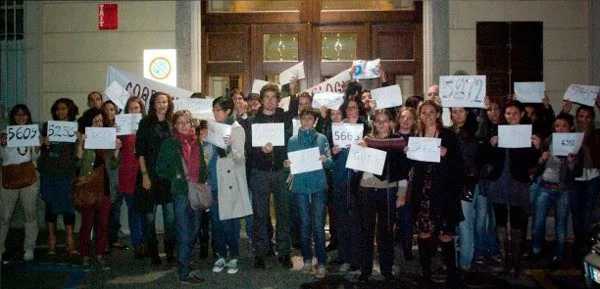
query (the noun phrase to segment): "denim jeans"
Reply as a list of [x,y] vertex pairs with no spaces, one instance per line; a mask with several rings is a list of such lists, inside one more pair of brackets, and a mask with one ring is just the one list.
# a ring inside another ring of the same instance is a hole
[[475,215],[474,202],[469,202],[461,200],[462,211],[464,216],[464,220],[459,223],[460,244],[459,267],[462,268],[470,268],[473,257],[474,249],[474,221]]
[[213,202],[210,209],[211,217],[211,221],[212,237],[219,257],[228,258],[239,258],[240,219],[236,219],[220,220],[217,189],[212,191]]
[[480,184],[475,187],[475,191],[473,201],[475,214],[474,221],[475,219],[474,242],[474,251],[473,256],[476,257],[487,255],[495,255],[499,254],[499,250],[496,237],[496,225],[495,218],[491,202],[488,201],[487,197],[482,194],[483,185]]
[[588,237],[587,235],[589,231],[592,220],[592,214],[594,210],[600,182],[600,177],[596,177],[591,180],[585,181],[575,181],[575,190],[571,191],[570,199],[571,207],[571,211],[573,215],[573,225],[575,240],[574,248],[583,248],[587,241]]
[[[164,229],[163,241],[165,252],[171,251],[174,249],[175,239],[175,229],[174,212],[173,203],[161,204],[162,208]],[[145,220],[146,238],[149,247],[152,253],[153,250],[157,252],[158,248],[158,242],[157,237],[156,226],[155,222],[158,205],[154,205],[153,213],[148,213],[144,215]]]
[[123,194],[117,192],[115,198],[115,202],[111,203],[110,215],[109,224],[109,233],[108,238],[109,246],[114,243],[118,242],[118,233],[121,227],[120,222],[121,207],[123,202],[124,196]]
[[532,238],[532,247],[533,253],[539,254],[543,247],[546,229],[546,216],[547,218],[549,208],[554,204],[555,212],[556,252],[555,250],[555,255],[563,257],[564,256],[567,233],[567,223],[569,211],[569,194],[566,192],[553,192],[540,187],[539,186],[535,205],[534,218],[535,222],[533,227]]
[[142,215],[138,211],[134,209],[134,198],[133,194],[124,194],[118,193],[122,195],[127,205],[128,219],[128,223],[130,231],[131,242],[134,247],[138,247],[142,245],[147,243],[146,236],[142,233],[145,232],[144,226],[145,224],[142,219]]
[[176,235],[177,243],[176,243],[178,263],[178,268],[179,278],[183,279],[189,275],[190,271],[189,264],[192,257],[196,241],[196,235],[199,227],[200,219],[200,212],[195,211],[191,208],[187,195],[174,195],[173,198],[174,213],[176,229]]
[[325,223],[325,208],[327,196],[325,191],[318,191],[310,194],[294,193],[293,198],[294,202],[297,207],[300,224],[301,238],[302,254],[304,259],[304,263],[312,263],[313,254],[312,249],[311,235],[314,235],[315,252],[317,256],[318,264],[325,266],[327,263],[327,255],[325,247],[325,231],[324,227]]

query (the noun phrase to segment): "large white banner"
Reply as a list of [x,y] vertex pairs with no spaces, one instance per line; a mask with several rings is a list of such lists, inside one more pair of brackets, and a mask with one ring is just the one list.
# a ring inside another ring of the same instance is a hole
[[105,88],[107,88],[115,81],[128,92],[134,96],[138,97],[144,101],[146,110],[149,108],[149,100],[152,93],[159,91],[167,93],[176,99],[182,99],[189,98],[192,93],[190,91],[158,82],[153,80],[147,79],[141,76],[108,66],[107,71]]
[[312,93],[316,90],[326,91],[331,92],[345,92],[342,88],[343,83],[351,80],[350,67],[334,76],[314,86],[307,89],[307,92]]

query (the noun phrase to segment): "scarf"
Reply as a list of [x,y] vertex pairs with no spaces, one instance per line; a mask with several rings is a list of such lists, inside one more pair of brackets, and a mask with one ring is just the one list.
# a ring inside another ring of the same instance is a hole
[[[224,158],[227,157],[227,152],[226,150],[219,147],[217,147],[217,151],[220,158]],[[235,122],[235,117],[233,113],[229,115],[225,121],[226,124],[231,125]],[[229,148],[228,149],[229,151]]]
[[198,182],[198,174],[200,167],[200,150],[198,142],[195,133],[192,128],[187,134],[182,134],[176,131],[174,133],[175,138],[178,140],[181,146],[181,150],[182,156],[187,168],[187,179]]

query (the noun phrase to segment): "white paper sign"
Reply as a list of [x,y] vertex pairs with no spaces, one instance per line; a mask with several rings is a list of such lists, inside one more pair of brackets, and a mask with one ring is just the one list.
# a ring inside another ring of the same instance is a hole
[[116,127],[86,127],[85,130],[86,139],[85,137],[84,148],[87,149],[114,149],[116,146]]
[[498,147],[505,148],[522,148],[531,147],[532,125],[529,124],[525,125],[498,125]]
[[186,99],[173,100],[174,108],[174,112],[178,111],[183,109],[191,111],[193,117],[199,119],[207,119],[214,120],[214,116],[212,112],[212,104],[215,99],[207,99],[191,98]]
[[[269,81],[266,81],[258,79],[254,79],[251,92],[252,93],[260,94],[260,92],[263,86],[270,83]],[[281,92],[282,85],[278,84],[278,87]]]
[[524,103],[542,103],[543,97],[544,99],[545,83],[543,82],[514,82],[514,92],[516,95],[516,99]]
[[215,145],[221,148],[226,149],[227,147],[224,141],[224,137],[231,134],[232,127],[231,125],[215,122],[217,121],[207,120],[208,127],[208,131],[206,141]]
[[440,154],[441,138],[421,137],[409,137],[407,156],[410,159],[418,161],[439,163],[441,158]]
[[292,78],[297,78],[298,80],[307,78],[305,76],[304,62],[302,60],[301,62],[284,71],[279,74],[279,81],[280,85],[284,85],[290,83]]
[[363,137],[364,124],[360,123],[353,124],[349,123],[332,123],[332,132],[333,144],[341,147],[345,147],[354,144]]
[[301,127],[301,123],[300,119],[296,118],[293,118],[292,121],[292,127],[293,131],[292,132],[292,136],[296,136],[298,133],[299,128]]
[[371,90],[371,94],[372,98],[375,102],[376,106],[376,109],[380,109],[396,107],[402,105],[402,95],[400,86],[396,84],[396,85],[378,88]]
[[283,110],[287,112],[289,109],[290,99],[289,95],[288,97],[281,98],[281,100],[279,102],[278,107],[283,109]]
[[115,105],[124,110],[128,99],[130,97],[130,93],[121,86],[117,81],[113,81],[105,90],[104,94],[111,100],[115,103]]
[[118,136],[122,135],[135,134],[137,131],[139,123],[142,118],[142,114],[119,114],[115,116],[115,125]]
[[311,148],[292,152],[288,152],[288,159],[290,162],[290,174],[296,174],[324,169],[320,160],[320,153],[319,148],[313,147],[315,148]]
[[319,108],[324,107],[337,110],[343,104],[344,98],[344,94],[335,92],[319,91],[313,96],[312,107],[315,108]]
[[379,69],[378,67],[380,63],[380,59],[370,60],[372,61],[360,60],[356,60],[352,62],[355,67],[354,78],[357,79],[364,79],[375,78],[379,77]]
[[274,146],[285,146],[285,127],[284,123],[261,123],[259,124],[252,124],[251,128],[252,130],[252,147],[261,147],[270,142]]
[[39,137],[40,136],[39,127],[37,124],[31,124],[27,125],[11,125],[7,127],[7,147],[19,147],[36,146],[40,146],[40,142]]
[[343,83],[351,80],[350,67],[334,76],[308,89],[307,88],[307,92],[312,93],[316,91],[341,92],[344,92]]
[[47,124],[47,136],[51,142],[63,142],[72,143],[76,142],[77,138],[76,133],[78,129],[78,125],[77,122],[59,121],[49,120]]
[[574,154],[578,152],[581,147],[584,137],[584,133],[553,133],[552,138],[552,155],[559,156],[567,156],[570,154]]
[[600,86],[584,85],[571,84],[568,88],[564,95],[564,100],[570,100],[574,102],[590,106],[594,105],[596,98],[600,90]]
[[357,145],[351,145],[348,156],[346,164],[346,168],[372,173],[378,175],[382,174],[386,156],[387,153],[384,151],[366,147],[362,147]]
[[486,75],[453,75],[451,76],[440,76],[439,89],[439,94],[442,106],[445,107],[463,107],[467,108],[471,107],[480,108],[484,108],[484,100],[486,92]]

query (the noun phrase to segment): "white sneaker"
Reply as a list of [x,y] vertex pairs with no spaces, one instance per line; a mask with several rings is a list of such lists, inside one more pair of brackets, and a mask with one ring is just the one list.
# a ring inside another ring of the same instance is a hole
[[238,271],[238,259],[231,259],[227,264],[228,269],[227,272],[229,274],[236,274]]
[[34,251],[30,249],[26,249],[28,250],[25,250],[25,252],[23,256],[23,260],[26,261],[32,261],[34,258]]
[[227,264],[224,258],[220,257],[215,263],[212,270],[213,272],[218,273],[222,271],[227,265]]
[[349,263],[344,263],[340,266],[339,271],[342,272],[348,272],[351,266],[351,264]]

